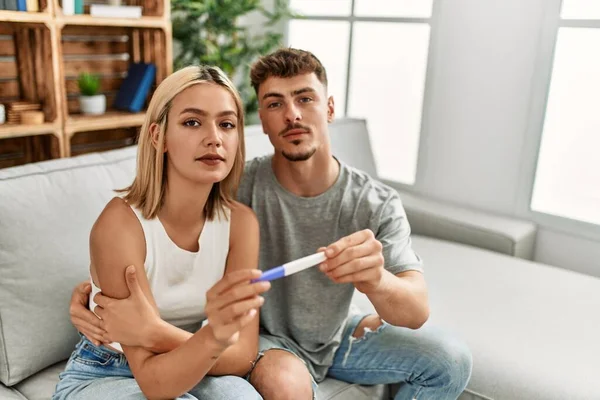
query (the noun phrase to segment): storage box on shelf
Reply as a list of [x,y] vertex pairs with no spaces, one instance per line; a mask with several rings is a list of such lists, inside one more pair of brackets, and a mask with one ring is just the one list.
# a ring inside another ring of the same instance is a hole
[[[45,123],[41,125],[0,125],[0,168],[51,158],[68,156],[98,150],[105,150],[134,143],[145,112],[133,113],[115,110],[113,106],[114,99],[131,63],[137,62],[152,63],[156,66],[156,77],[149,94],[149,98],[157,84],[172,72],[172,47],[170,15],[170,0],[136,0],[122,1],[127,5],[142,6],[142,18],[119,18],[90,16],[88,6],[84,14],[64,15],[60,0],[39,0],[40,12],[0,11],[0,104],[12,101],[43,101]],[[97,74],[101,77],[101,93],[106,94],[107,112],[101,115],[88,115],[80,113],[77,77],[82,72]],[[57,143],[32,139],[41,134],[50,134]],[[33,157],[44,152],[30,150],[43,147],[47,146],[46,157]],[[25,141],[38,140],[37,147]],[[21,146],[16,138],[21,138]]]
[[[0,168],[64,156],[64,148],[60,108],[60,86],[58,72],[58,56],[56,51],[57,31],[50,23],[16,22],[6,20],[0,24],[0,102],[5,108],[6,122],[0,126]],[[47,12],[30,13],[7,11],[0,11],[0,16],[13,20],[12,13],[35,14],[42,19],[48,16]],[[22,113],[36,109],[43,114],[38,118],[32,115],[21,117]],[[48,6],[44,4],[42,10],[48,10]],[[41,139],[39,135],[50,135]]]

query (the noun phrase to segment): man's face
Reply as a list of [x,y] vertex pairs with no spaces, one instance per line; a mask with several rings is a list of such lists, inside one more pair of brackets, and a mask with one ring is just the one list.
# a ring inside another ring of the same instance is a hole
[[334,119],[334,105],[332,97],[327,98],[326,88],[318,79],[314,72],[289,78],[270,77],[259,86],[258,94],[259,106],[259,114],[264,131],[268,136],[275,149],[275,153],[280,153],[290,161],[305,161],[312,157],[322,145],[327,143],[327,125]]

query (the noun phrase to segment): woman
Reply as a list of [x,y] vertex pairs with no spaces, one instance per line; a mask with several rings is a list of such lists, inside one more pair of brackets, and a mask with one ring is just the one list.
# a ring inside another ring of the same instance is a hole
[[[233,200],[243,170],[244,160],[243,111],[239,95],[227,77],[218,68],[193,66],[185,68],[171,75],[159,85],[151,101],[139,137],[137,173],[131,186],[121,191],[123,196],[111,200],[96,221],[90,233],[91,278],[93,290],[118,299],[130,296],[124,273],[134,273],[142,292],[155,311],[145,317],[146,327],[175,326],[193,333],[181,346],[166,346],[168,351],[118,344],[96,345],[83,336],[60,376],[53,399],[110,399],[219,398],[214,386],[224,386],[240,398],[261,398],[248,383],[240,377],[230,376],[215,378],[208,375],[245,375],[256,356],[258,341],[258,310],[264,301],[259,295],[269,289],[269,283],[250,283],[258,275],[258,223],[252,211]],[[90,308],[95,309],[91,295]],[[201,329],[198,324],[206,319]]]

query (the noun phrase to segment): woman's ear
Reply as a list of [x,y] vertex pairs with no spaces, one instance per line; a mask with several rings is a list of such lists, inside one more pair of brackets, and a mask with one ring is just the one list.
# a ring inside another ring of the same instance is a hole
[[[150,125],[149,131],[150,129],[150,134],[154,148],[158,151],[160,142],[160,126],[155,122]],[[164,154],[167,150],[167,146],[166,139],[164,139],[163,142],[163,152]]]

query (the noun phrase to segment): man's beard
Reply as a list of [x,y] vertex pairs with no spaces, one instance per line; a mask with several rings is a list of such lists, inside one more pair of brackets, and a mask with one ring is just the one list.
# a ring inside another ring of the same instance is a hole
[[[293,162],[304,161],[305,161],[311,158],[315,153],[317,149],[313,148],[306,151],[299,153],[287,153],[284,151],[282,151],[282,155],[288,160]],[[300,144],[302,142],[300,141],[293,141],[292,143],[296,145]]]

